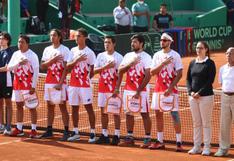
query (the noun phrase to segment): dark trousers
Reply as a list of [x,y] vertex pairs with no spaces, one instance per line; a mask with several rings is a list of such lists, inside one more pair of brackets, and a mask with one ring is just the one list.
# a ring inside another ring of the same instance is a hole
[[116,34],[120,34],[129,33],[131,32],[131,28],[130,25],[124,26],[116,24]]
[[144,27],[133,26],[133,32],[148,32],[148,26]]
[[45,23],[46,16],[49,4],[48,5],[49,1],[50,0],[37,0],[37,15],[40,20],[40,21]]
[[70,30],[72,19],[73,18],[68,18],[68,16],[63,16],[61,20],[61,31],[62,29],[63,38],[68,39],[70,35]]

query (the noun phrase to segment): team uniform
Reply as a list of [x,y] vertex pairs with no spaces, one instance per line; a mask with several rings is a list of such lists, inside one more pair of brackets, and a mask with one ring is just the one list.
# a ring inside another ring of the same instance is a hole
[[92,104],[93,100],[93,96],[92,91],[90,77],[90,66],[94,65],[95,61],[96,58],[94,53],[91,49],[86,46],[85,48],[81,50],[77,47],[72,48],[71,51],[71,57],[69,58],[69,62],[73,61],[75,58],[81,54],[85,54],[87,57],[87,59],[83,61],[77,63],[74,67],[71,72],[71,76],[70,83],[68,90],[68,96],[69,104],[72,106],[77,106],[82,104],[86,105],[87,104]]
[[[171,57],[173,57],[172,63],[169,64],[163,67],[162,69],[156,77],[154,93],[153,92],[151,108],[155,110],[159,110],[159,95],[160,93],[164,93],[169,87],[170,85],[173,81],[176,76],[177,71],[181,69],[183,69],[182,61],[179,54],[176,51],[172,50],[170,52],[166,54],[161,51],[158,51],[158,52],[154,54],[153,59],[152,68],[159,66],[160,64],[168,58]],[[178,91],[177,86],[175,86],[172,91],[172,93],[174,96],[174,107],[172,111],[178,111],[179,106],[178,103]]]
[[[61,44],[58,48],[54,48],[52,45],[45,48],[43,54],[41,61],[47,61],[57,55],[62,55],[63,57],[63,61],[58,61],[54,63],[48,67],[47,74],[45,82],[45,87],[44,98],[46,101],[50,101],[49,94],[49,88],[52,88],[59,83],[60,79],[61,79],[64,68],[64,63],[62,62],[68,62],[70,51],[67,47]],[[62,86],[62,101],[66,101],[66,80],[64,80],[64,82]]]
[[[150,68],[152,60],[150,55],[143,51],[141,53],[137,53],[133,52],[128,53],[124,56],[123,61],[122,61],[120,66],[126,64],[128,64],[129,60],[130,60],[134,57],[138,56],[140,57],[140,61],[139,63],[135,65],[130,67],[130,68],[127,72],[126,84],[125,84],[123,97],[124,111],[127,111],[127,96],[135,94],[137,89],[142,82],[144,78],[145,70]],[[145,87],[143,91],[142,90],[140,94],[141,98],[141,107],[142,107],[140,112],[145,113],[149,112],[149,92],[146,87]]]
[[103,70],[100,74],[99,82],[98,87],[98,106],[101,107],[105,107],[106,102],[109,97],[112,96],[117,82],[118,76],[118,68],[123,59],[123,56],[119,54],[119,53],[115,51],[112,55],[109,55],[106,51],[102,53],[101,53],[97,56],[97,60],[95,64],[95,68],[103,67],[104,66],[110,62],[114,60],[115,64],[116,65],[112,68]]
[[[23,53],[19,50],[15,52],[14,53],[8,65],[8,69],[13,71],[14,75],[13,87],[12,100],[12,101],[19,102],[23,102],[24,100],[22,94],[26,92],[27,93],[32,88],[36,88],[37,81],[39,70],[39,63],[38,56],[30,49]],[[22,60],[20,59],[27,59],[28,61],[26,64],[22,65],[21,65],[18,63]]]

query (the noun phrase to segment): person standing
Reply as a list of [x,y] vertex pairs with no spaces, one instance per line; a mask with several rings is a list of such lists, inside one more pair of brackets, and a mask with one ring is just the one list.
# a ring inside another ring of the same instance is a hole
[[133,31],[136,32],[145,32],[149,31],[150,25],[150,11],[148,6],[145,2],[144,4],[144,0],[137,0],[137,2],[132,5],[133,24]]
[[227,6],[227,10],[228,22],[229,25],[234,25],[234,0],[229,0],[226,5]]
[[83,104],[88,114],[90,126],[90,137],[88,141],[89,143],[93,143],[96,141],[95,130],[95,115],[92,104],[93,102],[93,94],[91,84],[91,80],[89,80],[93,77],[94,73],[94,65],[96,57],[94,52],[86,45],[86,40],[88,36],[88,35],[87,31],[83,28],[79,28],[77,31],[76,40],[77,46],[72,48],[71,51],[71,55],[69,59],[69,61],[67,65],[68,70],[71,71],[71,77],[69,86],[68,91],[68,97],[69,103],[72,107],[72,114],[73,126],[74,126],[72,135],[68,139],[68,141],[72,141],[79,140],[79,132],[78,128],[79,114],[79,106]]
[[203,132],[204,147],[201,155],[206,155],[206,156],[210,155],[210,151],[211,133],[212,132],[211,127],[212,112],[213,110],[214,94],[212,85],[215,79],[216,69],[214,61],[209,58],[209,45],[205,42],[201,41],[197,43],[196,48],[197,58],[191,61],[187,73],[187,86],[189,97],[189,102],[193,120],[193,133],[194,147],[187,152],[190,154],[201,154],[202,133]]
[[70,35],[70,29],[72,21],[73,15],[75,11],[75,1],[77,0],[60,0],[58,1],[59,3],[58,2],[59,10],[59,18],[61,18],[61,28],[62,34],[65,39],[68,39]]
[[116,7],[113,11],[114,18],[116,27],[116,34],[130,33],[131,31],[131,26],[132,16],[130,11],[126,6],[125,8],[126,2],[126,0],[119,0],[119,6]]
[[159,31],[163,29],[167,29],[174,26],[173,19],[171,15],[167,13],[167,5],[163,3],[163,4],[160,5],[160,13],[155,15],[153,19],[153,21],[152,28],[153,28],[157,31]]
[[[110,36],[105,36],[104,41],[105,52],[101,53],[97,56],[97,60],[95,64],[94,73],[96,74],[100,74],[99,82],[98,95],[98,105],[101,109],[102,134],[100,138],[95,142],[98,144],[109,144],[110,140],[108,134],[108,114],[104,112],[104,108],[109,97],[116,97],[119,93],[119,91],[114,89],[116,88],[117,90],[120,85],[122,79],[123,78],[118,75],[118,70],[119,66],[122,61],[123,57],[122,55],[115,51],[115,42],[116,44],[114,37]],[[118,144],[120,140],[120,115],[118,114],[114,114],[115,132],[113,136],[111,144],[114,145],[118,145]]]
[[[24,136],[23,128],[24,106],[24,100],[23,95],[24,93],[28,93],[31,95],[35,93],[37,91],[35,91],[38,79],[39,69],[39,62],[38,57],[33,51],[29,49],[29,45],[30,41],[29,37],[25,35],[20,35],[18,39],[18,51],[14,52],[12,58],[3,71],[13,71],[14,75],[13,90],[12,97],[12,101],[16,102],[16,109],[17,107],[16,116],[16,128],[12,131],[11,136]],[[31,116],[31,120],[32,124],[31,127],[32,129],[29,136],[30,138],[34,138],[37,137],[36,125],[37,121],[37,113],[36,108],[31,108],[30,110]]]
[[63,136],[60,141],[66,141],[69,136],[69,117],[66,105],[66,77],[67,63],[69,58],[70,52],[68,48],[62,44],[63,42],[62,34],[60,30],[56,29],[52,29],[50,32],[50,40],[52,44],[44,49],[43,54],[41,61],[41,69],[43,70],[47,70],[47,74],[45,82],[44,100],[46,101],[47,105],[47,118],[48,116],[47,124],[47,128],[46,132],[41,135],[40,138],[49,138],[53,136],[53,130],[52,126],[54,121],[55,105],[52,101],[50,97],[49,89],[52,88],[57,89],[55,90],[61,91],[61,101],[59,105],[65,130],[64,131]]
[[233,84],[234,76],[234,47],[229,47],[231,48],[228,48],[225,54],[226,54],[227,63],[220,68],[219,75],[219,82],[220,82],[222,86],[221,105],[220,127],[220,133],[219,148],[217,152],[216,152],[214,156],[219,157],[226,156],[228,155],[228,151],[230,147],[231,141],[231,136],[230,138],[232,124],[234,120],[234,88]]
[[143,35],[138,34],[131,36],[131,44],[132,52],[127,53],[124,57],[120,65],[119,70],[119,75],[121,76],[125,73],[127,74],[125,87],[124,88],[123,100],[124,110],[126,114],[126,119],[127,135],[124,141],[121,145],[126,146],[130,146],[134,145],[133,128],[134,130],[134,115],[129,108],[133,105],[128,105],[129,99],[133,99],[140,100],[139,106],[139,110],[138,110],[142,117],[144,126],[145,134],[144,142],[141,146],[142,148],[146,148],[150,145],[151,139],[151,120],[149,116],[149,93],[146,87],[150,79],[150,75],[151,57],[149,54],[144,51],[144,46],[145,40]]
[[[11,100],[12,94],[12,80],[13,76],[11,72],[7,71],[9,72],[4,72],[0,73],[0,117],[0,133],[2,133],[5,135],[10,135],[11,133],[12,112],[12,104]],[[10,48],[11,41],[11,37],[9,33],[3,32],[1,33],[0,34],[0,68],[5,67],[10,61],[13,54],[12,50]],[[3,111],[4,109],[4,103],[5,101],[6,117],[6,126],[5,128],[3,122],[4,118]]]
[[179,100],[177,84],[182,77],[182,73],[183,67],[181,58],[179,54],[175,51],[170,48],[171,44],[173,41],[172,37],[166,33],[163,33],[161,37],[160,44],[162,50],[161,50],[154,54],[153,58],[153,62],[151,68],[151,76],[156,75],[155,87],[154,92],[152,98],[152,102],[151,107],[155,110],[157,125],[157,137],[156,141],[151,144],[149,148],[152,149],[165,149],[165,146],[163,142],[163,130],[164,126],[163,113],[159,108],[160,104],[159,98],[161,93],[165,97],[169,96],[173,96],[173,107],[174,107],[170,113],[172,117],[176,134],[176,151],[180,152],[183,150],[182,147],[181,124],[178,109],[179,111]]

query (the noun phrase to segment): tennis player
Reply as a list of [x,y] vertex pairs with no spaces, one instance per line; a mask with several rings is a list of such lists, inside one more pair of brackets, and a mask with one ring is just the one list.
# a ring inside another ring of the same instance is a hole
[[[98,105],[101,109],[102,134],[100,138],[95,142],[98,144],[109,144],[110,140],[108,136],[108,116],[109,115],[104,112],[104,108],[106,104],[108,98],[115,94],[115,95],[119,94],[119,87],[122,79],[123,78],[118,76],[118,69],[123,57],[122,55],[115,51],[115,44],[116,42],[113,36],[106,36],[104,40],[104,42],[105,52],[100,53],[97,57],[96,63],[95,64],[94,73],[96,74],[100,74],[99,82],[98,95]],[[116,114],[117,115],[114,115],[115,128],[115,132],[111,143],[113,145],[118,145],[120,138],[120,115]],[[116,85],[117,87],[115,91],[115,89]]]
[[[13,71],[14,75],[13,90],[12,97],[12,101],[16,102],[17,111],[16,112],[16,118],[17,122],[16,124],[16,128],[12,131],[11,136],[24,136],[23,127],[24,104],[23,93],[27,93],[34,94],[37,83],[39,71],[39,62],[38,57],[33,51],[29,49],[29,45],[30,41],[29,37],[25,35],[20,35],[18,39],[18,51],[14,52],[12,57],[9,63],[5,68],[5,71]],[[30,133],[29,137],[33,138],[37,136],[36,126],[37,120],[37,113],[36,108],[32,108],[34,109],[30,109],[32,126],[32,129]]]
[[47,117],[48,115],[47,126],[47,131],[39,137],[42,138],[49,138],[53,136],[53,131],[52,127],[54,119],[54,115],[55,105],[51,100],[49,90],[50,88],[54,88],[62,93],[62,100],[60,104],[59,103],[60,110],[62,114],[62,118],[64,126],[64,131],[63,136],[60,141],[66,141],[69,136],[68,128],[69,122],[69,117],[68,112],[66,106],[66,68],[70,52],[68,48],[62,44],[63,42],[61,31],[57,29],[52,29],[50,32],[50,40],[52,44],[44,49],[43,55],[41,61],[41,69],[46,70],[47,70],[47,74],[45,82],[45,86],[44,99],[47,103],[48,110]]
[[79,140],[79,132],[78,128],[79,112],[78,114],[79,109],[79,105],[84,105],[89,117],[89,121],[91,129],[90,130],[90,137],[88,141],[90,143],[95,143],[96,139],[95,134],[95,115],[93,109],[92,102],[93,104],[93,93],[92,91],[90,79],[92,78],[94,74],[93,69],[94,71],[94,65],[96,57],[94,53],[90,48],[86,46],[86,40],[88,36],[88,34],[86,30],[80,27],[77,31],[76,40],[77,46],[71,49],[71,56],[70,58],[67,66],[69,71],[71,70],[71,75],[70,84],[68,90],[68,97],[69,103],[72,107],[72,118],[74,127],[73,131],[72,136],[68,138],[68,141],[72,141]]
[[156,79],[154,92],[152,98],[152,104],[151,106],[155,111],[157,123],[157,137],[156,141],[151,143],[150,149],[164,149],[165,147],[164,143],[163,142],[163,128],[164,124],[163,117],[163,112],[159,110],[160,102],[159,98],[160,94],[163,94],[164,96],[168,96],[173,95],[174,99],[172,103],[174,107],[171,112],[171,115],[173,119],[175,131],[176,131],[176,144],[177,146],[176,151],[182,151],[181,141],[181,126],[178,109],[178,93],[177,84],[181,78],[182,76],[182,68],[183,70],[182,61],[180,55],[175,51],[170,48],[171,44],[173,41],[172,37],[166,33],[163,33],[161,37],[160,43],[162,50],[161,50],[154,54],[153,59],[153,61],[151,69],[151,76],[156,75]]
[[144,143],[141,147],[146,148],[150,145],[151,139],[151,120],[149,116],[149,111],[148,92],[146,87],[150,79],[150,68],[152,60],[150,55],[144,51],[144,46],[145,40],[143,36],[139,34],[131,36],[131,44],[132,52],[127,53],[124,57],[120,65],[119,70],[120,76],[127,72],[126,83],[124,90],[123,99],[124,109],[126,113],[126,117],[127,135],[124,141],[121,145],[126,146],[130,146],[134,145],[133,129],[134,127],[134,116],[129,109],[128,101],[130,97],[137,100],[141,100],[139,105],[140,109],[139,113],[141,114],[143,120],[145,132],[145,136]]

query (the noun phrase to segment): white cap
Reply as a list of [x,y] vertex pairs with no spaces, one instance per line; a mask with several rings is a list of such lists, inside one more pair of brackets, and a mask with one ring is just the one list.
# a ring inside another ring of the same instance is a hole
[[167,33],[163,33],[161,37],[161,39],[162,39],[170,40],[172,43],[173,41],[172,37],[168,34]]

